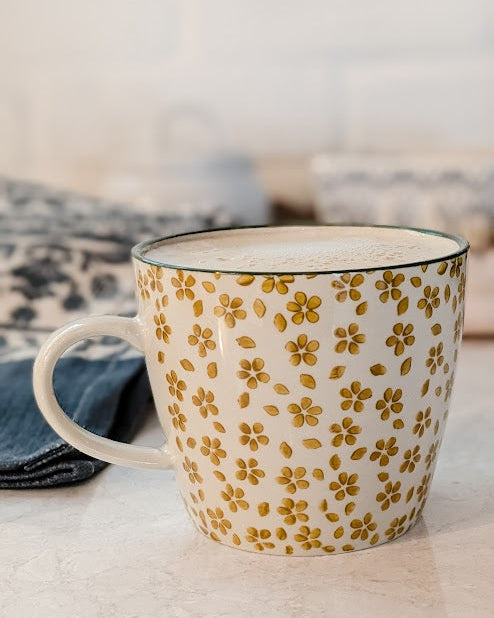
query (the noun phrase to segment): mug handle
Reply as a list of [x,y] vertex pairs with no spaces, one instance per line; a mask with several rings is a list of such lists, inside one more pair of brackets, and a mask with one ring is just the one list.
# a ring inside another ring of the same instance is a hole
[[143,352],[143,327],[138,317],[130,318],[107,315],[84,318],[68,324],[53,333],[42,346],[35,361],[33,369],[33,383],[35,399],[43,416],[57,434],[80,451],[109,463],[118,464],[133,468],[164,469],[173,467],[174,457],[165,443],[159,448],[138,446],[124,443],[99,436],[81,427],[68,417],[59,405],[54,392],[53,383],[53,372],[58,359],[68,348],[81,340],[102,335],[118,337],[128,342],[138,350]]

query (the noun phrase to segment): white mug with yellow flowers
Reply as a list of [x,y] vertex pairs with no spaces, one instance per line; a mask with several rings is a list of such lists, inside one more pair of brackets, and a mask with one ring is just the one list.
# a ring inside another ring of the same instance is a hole
[[[174,467],[184,504],[198,530],[215,541],[241,549],[279,555],[319,555],[352,551],[375,546],[404,534],[419,518],[428,494],[447,416],[463,319],[467,244],[462,238],[424,230],[363,226],[269,227],[197,233],[142,243],[133,249],[139,310],[135,319],[113,316],[90,317],[71,324],[53,334],[41,349],[34,368],[35,396],[42,412],[55,431],[81,451],[111,463],[157,469]],[[52,383],[53,368],[63,351],[83,338],[109,334],[125,339],[144,353],[157,411],[168,441],[161,449],[122,444],[90,433],[67,418],[55,399]]]

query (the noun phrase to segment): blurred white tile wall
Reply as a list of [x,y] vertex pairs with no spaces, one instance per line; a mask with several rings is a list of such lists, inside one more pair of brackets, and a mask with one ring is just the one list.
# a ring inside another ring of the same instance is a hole
[[494,149],[494,3],[490,0],[433,0],[429,2],[390,0],[306,0],[11,0],[0,0],[0,173],[33,178],[98,193],[123,162],[138,164],[156,160],[164,146],[169,113],[181,105],[191,106],[213,119],[215,139],[224,146],[245,151],[259,159],[299,157],[324,149],[357,150],[402,149]]

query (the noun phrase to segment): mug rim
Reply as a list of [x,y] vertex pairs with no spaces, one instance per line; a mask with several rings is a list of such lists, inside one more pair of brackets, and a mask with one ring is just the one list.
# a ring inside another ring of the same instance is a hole
[[[456,258],[468,252],[470,245],[468,241],[461,236],[431,229],[396,225],[353,223],[318,223],[314,225],[305,225],[295,224],[279,225],[275,224],[259,225],[233,226],[186,232],[159,237],[143,241],[132,247],[131,256],[141,262],[154,266],[176,270],[237,275],[247,274],[252,275],[319,275],[340,274],[356,272],[368,272],[392,270],[432,264]],[[217,232],[252,229],[281,228],[290,227],[335,227],[392,229],[417,232],[430,236],[435,236],[452,240],[458,244],[458,250],[435,258],[410,262],[401,262],[393,265],[339,269],[309,270],[293,270],[261,271],[250,269],[237,269],[233,270],[186,266],[148,259],[145,252],[164,241],[177,238]]]

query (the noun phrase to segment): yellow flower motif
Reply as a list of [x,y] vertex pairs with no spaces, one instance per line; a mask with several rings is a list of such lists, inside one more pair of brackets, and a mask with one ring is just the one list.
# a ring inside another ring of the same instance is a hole
[[455,343],[460,340],[461,336],[462,329],[463,323],[463,315],[460,313],[455,321],[454,328],[454,341]]
[[451,396],[453,385],[453,377],[451,377],[447,379],[445,387],[445,394],[444,401],[448,401]]
[[308,503],[302,499],[296,502],[289,498],[283,498],[281,506],[277,507],[277,512],[284,517],[284,523],[288,525],[294,525],[297,521],[308,522],[309,516],[304,511],[308,508]]
[[295,534],[294,538],[297,542],[301,543],[301,548],[304,550],[309,550],[313,548],[317,548],[321,547],[322,543],[319,539],[321,532],[320,528],[313,528],[312,530],[307,526],[304,525],[299,528],[299,533]]
[[[409,522],[410,522],[409,527],[411,526],[413,521],[419,517],[421,510],[417,511],[417,517],[415,517],[416,513],[416,507],[413,507],[408,516]],[[411,488],[413,494],[414,487]],[[410,498],[411,500],[411,495]]]
[[248,459],[248,461],[239,458],[235,461],[239,469],[235,473],[236,479],[243,480],[247,479],[252,485],[258,485],[259,481],[259,478],[264,478],[265,474],[263,470],[258,468],[258,461],[253,458]]
[[425,363],[429,370],[431,375],[435,374],[437,369],[442,366],[444,360],[443,351],[443,343],[441,342],[436,346],[432,346],[429,350],[429,356]]
[[155,314],[154,319],[156,326],[155,334],[158,339],[162,339],[165,343],[169,343],[169,337],[171,333],[171,327],[165,323],[167,319],[163,313],[160,313],[156,315]]
[[438,441],[435,441],[430,447],[427,455],[425,459],[426,465],[426,469],[429,470],[429,469],[436,459],[438,446]]
[[421,483],[417,489],[417,496],[419,500],[419,502],[425,501],[426,498],[429,490],[429,485],[431,477],[431,476],[430,472],[429,474],[423,476],[422,479]]
[[162,310],[168,305],[168,296],[166,295],[160,299],[156,299],[155,304],[157,312],[154,316],[154,320],[156,327],[155,333],[158,340],[162,340],[166,343],[170,342],[169,341],[169,337],[172,331],[170,326],[166,322],[166,317]]
[[226,535],[227,531],[231,529],[232,525],[230,521],[224,517],[224,511],[218,507],[213,510],[207,507],[207,513],[210,519],[211,526],[215,531],[219,531],[222,535]]
[[[383,398],[378,400],[376,404],[376,409],[380,411],[382,420],[389,420],[391,413],[397,414],[401,413],[403,409],[403,405],[400,400],[402,396],[402,389],[396,389],[394,392],[391,388],[387,388],[383,394]],[[403,427],[403,423],[400,418],[394,422],[399,424],[399,426],[394,425],[396,429]]]
[[190,289],[194,286],[195,282],[195,278],[190,274],[185,277],[183,270],[176,270],[177,277],[172,277],[171,281],[172,285],[176,288],[176,295],[177,299],[181,301],[185,298],[189,300],[193,300],[195,296],[194,290]]
[[319,342],[315,340],[309,341],[307,334],[302,334],[298,336],[296,341],[290,341],[286,344],[285,348],[287,351],[292,353],[290,357],[290,363],[295,366],[299,365],[301,361],[310,366],[316,365],[317,357],[312,353],[319,349]]
[[353,519],[350,524],[350,526],[353,530],[351,537],[352,540],[360,539],[365,542],[373,532],[374,533],[370,540],[370,544],[373,545],[378,541],[379,535],[375,532],[377,525],[372,519],[372,513],[366,513],[362,519]]
[[447,284],[444,290],[444,299],[446,303],[448,303],[450,299],[451,294],[451,290],[449,284]]
[[436,286],[432,289],[430,285],[426,285],[423,291],[424,296],[418,301],[417,306],[419,309],[424,310],[426,317],[429,318],[432,316],[433,312],[440,304],[439,292],[439,288],[440,287]]
[[214,416],[218,415],[218,409],[216,405],[214,405],[214,395],[210,390],[206,391],[200,386],[197,391],[197,395],[192,395],[192,401],[194,405],[198,407],[200,413],[203,418],[207,418],[208,414],[210,414]]
[[386,339],[386,345],[389,347],[394,347],[394,355],[399,356],[405,352],[405,346],[409,346],[413,345],[415,341],[415,337],[412,335],[414,328],[413,324],[408,324],[405,326],[400,322],[393,326],[393,334]]
[[241,371],[237,371],[237,377],[247,380],[247,387],[251,389],[256,389],[258,385],[258,382],[265,383],[269,382],[270,378],[269,374],[262,371],[264,367],[264,361],[260,358],[254,358],[252,362],[245,359],[242,359],[239,364],[242,369]]
[[401,487],[401,483],[402,482],[398,481],[393,484],[391,481],[387,481],[384,487],[384,492],[379,492],[376,496],[376,501],[381,503],[381,510],[384,511],[388,509],[392,503],[394,504],[398,502],[401,498],[401,494],[399,491]]
[[318,424],[318,420],[317,416],[323,412],[320,406],[312,406],[312,399],[304,396],[301,400],[300,405],[293,403],[288,406],[289,413],[293,414],[292,424],[296,427],[302,427],[305,423],[310,426],[314,426]]
[[358,354],[360,350],[359,345],[365,343],[366,338],[365,334],[359,332],[359,326],[355,323],[350,323],[347,329],[340,327],[336,328],[333,335],[340,340],[335,346],[335,351],[338,353],[342,353],[346,351],[348,346],[349,354]]
[[149,284],[149,279],[147,275],[141,271],[139,271],[137,281],[138,287],[142,300],[150,300],[150,294],[147,288]]
[[460,256],[456,258],[455,258],[451,261],[450,276],[451,277],[460,277],[462,264],[463,262],[463,258],[464,257]]
[[253,543],[256,550],[260,551],[264,551],[264,549],[272,549],[275,547],[274,543],[270,542],[271,532],[267,529],[259,529],[252,527],[247,527],[247,534],[245,538],[249,543]]
[[230,300],[229,294],[220,294],[219,299],[220,305],[215,306],[214,311],[214,315],[219,318],[224,317],[225,323],[227,327],[232,328],[236,326],[236,320],[242,320],[246,318],[246,311],[240,308],[244,302],[240,297],[235,297]]
[[376,450],[372,452],[370,456],[370,460],[373,461],[379,460],[379,465],[383,467],[389,465],[389,458],[395,456],[398,452],[399,449],[396,445],[396,437],[391,437],[386,441],[383,439],[379,439],[376,443]]
[[338,522],[340,518],[338,514],[330,511],[330,504],[329,504],[327,499],[323,499],[320,504],[319,506],[319,510],[323,513],[324,513],[326,519],[332,523],[334,523]]
[[179,380],[175,370],[173,370],[169,373],[165,374],[166,381],[168,382],[169,386],[168,388],[170,395],[176,397],[179,401],[183,402],[183,391],[185,391],[187,387],[183,380]]
[[184,461],[182,465],[184,470],[187,474],[189,478],[189,481],[193,484],[197,483],[201,484],[203,482],[203,478],[199,475],[198,471],[198,467],[197,463],[192,461],[186,456]]
[[161,280],[163,277],[163,270],[161,266],[152,265],[147,269],[147,273],[149,280],[149,285],[152,291],[156,291],[162,294],[163,290],[163,286]]
[[357,483],[359,476],[357,473],[349,474],[345,472],[341,472],[338,476],[338,481],[332,481],[329,485],[329,489],[335,492],[335,499],[339,501],[343,500],[347,496],[355,496],[359,493],[360,489]]
[[288,311],[292,312],[292,322],[299,325],[303,322],[305,318],[311,323],[316,323],[319,319],[319,314],[315,311],[321,304],[321,299],[317,296],[311,296],[309,299],[304,292],[299,291],[295,293],[294,300],[287,303],[286,307]]
[[376,281],[375,286],[378,290],[382,290],[379,296],[381,302],[386,303],[390,297],[395,301],[400,300],[402,293],[399,287],[404,281],[405,277],[402,273],[399,273],[393,277],[392,271],[388,270],[383,273],[383,279]]
[[208,526],[204,512],[201,510],[200,509],[199,514],[200,518],[202,522],[203,526],[200,526],[201,531],[206,535],[210,534],[209,533],[207,526]]
[[268,293],[272,292],[274,288],[280,294],[287,294],[289,290],[287,284],[295,282],[294,276],[286,274],[287,275],[267,276],[263,276],[265,280],[262,285],[263,292]]
[[240,488],[233,488],[231,484],[227,484],[224,491],[221,492],[221,497],[227,502],[229,507],[232,512],[236,513],[239,508],[243,510],[248,510],[249,506],[248,502],[244,500],[245,492]]
[[286,466],[281,469],[281,476],[277,477],[277,482],[282,485],[285,485],[285,489],[288,493],[293,494],[295,493],[297,489],[307,489],[311,483],[304,479],[307,470],[303,467],[298,467],[293,470]]
[[360,381],[353,381],[350,386],[350,388],[343,388],[339,391],[343,399],[342,403],[340,405],[341,409],[345,411],[352,409],[356,412],[362,412],[364,409],[364,401],[368,399],[372,396],[372,390],[369,388],[362,388]]
[[396,517],[390,522],[389,527],[385,532],[387,537],[390,541],[397,537],[403,533],[405,529],[405,524],[407,519],[407,515],[403,515],[401,518]]
[[416,416],[416,423],[413,429],[413,434],[418,434],[420,439],[424,434],[425,430],[429,428],[431,424],[431,417],[430,419],[431,411],[430,405],[425,411],[419,411]]
[[201,358],[207,356],[207,352],[212,350],[216,348],[216,344],[211,338],[213,333],[211,329],[207,328],[201,329],[200,324],[194,324],[193,329],[193,334],[188,336],[188,343],[192,346],[197,345],[198,349],[198,353]]
[[341,424],[335,423],[330,426],[330,431],[335,434],[331,442],[333,446],[338,447],[344,442],[348,445],[354,445],[357,439],[356,436],[361,433],[361,427],[357,425],[353,425],[353,420],[349,417],[344,417]]
[[465,273],[462,272],[460,278],[458,285],[458,302],[460,303],[464,301],[465,293]]
[[181,412],[177,403],[176,402],[168,406],[168,410],[172,418],[172,423],[175,429],[179,429],[184,432],[186,429],[187,417]]
[[402,473],[407,472],[412,473],[415,469],[416,464],[420,461],[421,457],[420,450],[420,446],[416,445],[413,450],[409,449],[405,451],[404,455],[404,459],[400,467],[400,472]]
[[202,441],[203,445],[200,450],[203,455],[209,458],[212,464],[218,466],[220,463],[220,458],[222,459],[226,457],[226,451],[221,448],[221,441],[217,438],[212,439],[208,436],[203,436]]
[[266,445],[269,443],[269,438],[261,433],[264,429],[262,424],[258,422],[254,423],[251,428],[247,423],[243,422],[238,426],[242,434],[239,439],[242,445],[249,445],[250,451],[257,451],[259,447],[259,444]]
[[334,289],[339,290],[336,294],[336,300],[339,302],[343,302],[349,297],[352,301],[357,301],[361,299],[361,292],[355,288],[360,286],[364,281],[363,275],[359,273],[352,276],[350,273],[345,273],[338,278],[340,279],[333,280],[331,284]]

